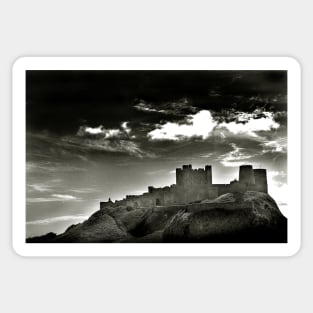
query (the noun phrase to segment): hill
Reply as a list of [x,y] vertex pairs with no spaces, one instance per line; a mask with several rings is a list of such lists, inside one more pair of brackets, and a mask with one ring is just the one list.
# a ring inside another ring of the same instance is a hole
[[233,243],[250,243],[287,242],[287,220],[281,213],[276,203],[268,194],[254,191],[248,191],[244,193],[227,193],[213,200],[204,200],[200,202],[185,205],[159,206],[151,208],[140,208],[134,209],[124,206],[117,206],[107,207],[96,212],[85,221],[79,224],[70,226],[64,233],[58,235],[50,234],[39,237],[28,238],[26,241],[30,243],[108,243],[112,242],[129,243],[167,243],[182,242]]

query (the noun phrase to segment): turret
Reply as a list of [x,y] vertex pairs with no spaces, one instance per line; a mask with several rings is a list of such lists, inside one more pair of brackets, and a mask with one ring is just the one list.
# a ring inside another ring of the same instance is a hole
[[254,176],[255,180],[256,190],[261,192],[268,193],[267,175],[266,169],[254,169],[253,172],[254,172]]
[[201,168],[197,169],[193,169],[191,164],[187,165],[183,165],[182,168],[177,168],[176,171],[176,185],[185,187],[195,185],[212,185],[212,167],[209,165],[205,165],[205,169]]
[[212,185],[212,166],[210,165],[206,165],[205,168],[206,178],[207,184]]
[[181,168],[176,168],[176,185],[179,186],[183,185],[183,172]]
[[239,182],[245,185],[251,185],[255,184],[254,174],[253,169],[251,165],[241,165],[239,171]]

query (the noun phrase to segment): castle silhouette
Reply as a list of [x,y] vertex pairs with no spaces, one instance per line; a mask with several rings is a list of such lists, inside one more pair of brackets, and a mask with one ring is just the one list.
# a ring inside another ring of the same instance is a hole
[[183,165],[182,168],[176,168],[176,184],[160,188],[148,187],[148,192],[138,195],[127,195],[124,199],[113,202],[111,200],[104,202],[100,202],[100,210],[110,206],[118,206],[122,205],[133,208],[142,207],[149,207],[171,205],[178,205],[201,201],[205,199],[214,199],[222,194],[229,193],[251,191],[268,192],[267,177],[266,169],[253,169],[252,165],[243,165],[239,167],[239,181],[234,180],[227,184],[212,184],[212,165],[206,165],[205,168],[192,169],[192,165]]

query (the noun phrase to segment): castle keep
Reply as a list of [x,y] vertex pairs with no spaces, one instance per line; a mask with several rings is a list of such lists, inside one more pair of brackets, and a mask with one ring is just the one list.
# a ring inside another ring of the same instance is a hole
[[176,168],[176,184],[160,188],[148,187],[148,192],[144,193],[141,195],[128,195],[122,200],[118,200],[113,203],[110,199],[108,202],[100,202],[100,208],[104,208],[108,206],[112,206],[125,205],[133,208],[142,207],[150,207],[166,205],[185,204],[204,200],[205,199],[213,199],[223,194],[227,193],[251,191],[268,192],[266,169],[255,169],[250,165],[242,165],[239,169],[239,181],[236,180],[232,181],[228,184],[212,184],[212,166],[206,164],[205,168],[193,169],[191,165],[183,165],[183,168]]

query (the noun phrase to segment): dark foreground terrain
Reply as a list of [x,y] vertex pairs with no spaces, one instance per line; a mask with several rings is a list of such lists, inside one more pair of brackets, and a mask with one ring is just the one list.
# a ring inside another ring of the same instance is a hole
[[287,220],[281,213],[276,203],[269,195],[259,192],[249,191],[242,194],[235,194],[231,193],[225,194],[213,200],[204,200],[200,202],[186,205],[166,206],[159,206],[152,208],[141,208],[133,209],[124,206],[110,207],[97,211],[82,223],[70,226],[64,233],[57,235],[53,233],[49,233],[43,236],[28,238],[25,242],[32,243],[109,243],[113,242],[126,243],[283,243],[287,242]]

